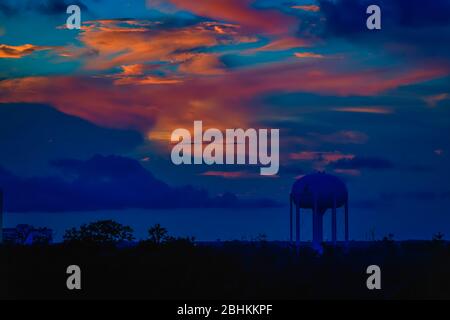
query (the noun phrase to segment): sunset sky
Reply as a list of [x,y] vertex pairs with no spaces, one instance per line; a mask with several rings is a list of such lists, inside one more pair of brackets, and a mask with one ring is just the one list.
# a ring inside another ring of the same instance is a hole
[[[241,199],[270,199],[285,205],[294,179],[319,169],[335,174],[345,181],[349,189],[353,226],[361,229],[360,234],[374,227],[406,238],[428,238],[438,230],[450,235],[450,2],[446,0],[421,1],[379,0],[291,0],[151,0],[13,1],[5,0],[0,5],[0,184],[7,191],[35,184],[53,190],[60,182],[82,177],[87,180],[110,178],[122,170],[140,174],[139,163],[167,187],[176,188],[188,185],[207,192],[212,198],[230,191]],[[259,166],[174,166],[170,160],[170,133],[177,128],[192,129],[194,120],[202,120],[205,128],[280,128],[280,171],[276,177],[259,176]],[[85,208],[81,205],[68,208],[31,200],[30,205],[12,206],[9,211],[31,211],[58,208],[62,211],[138,207],[141,200],[103,207],[101,200]],[[382,30],[371,31],[366,28],[367,4],[378,4],[382,9]],[[82,30],[68,30],[65,26],[67,4],[80,5],[82,16]],[[138,181],[135,186],[147,188],[147,181]],[[98,173],[111,163],[111,172]]]

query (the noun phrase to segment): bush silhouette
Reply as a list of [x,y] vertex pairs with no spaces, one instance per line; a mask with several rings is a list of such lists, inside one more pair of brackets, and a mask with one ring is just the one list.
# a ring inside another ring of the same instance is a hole
[[112,220],[102,220],[88,224],[83,224],[79,229],[73,228],[66,230],[64,237],[64,242],[69,243],[78,242],[94,244],[115,244],[124,241],[130,241],[134,240],[133,231],[131,227],[123,225]]

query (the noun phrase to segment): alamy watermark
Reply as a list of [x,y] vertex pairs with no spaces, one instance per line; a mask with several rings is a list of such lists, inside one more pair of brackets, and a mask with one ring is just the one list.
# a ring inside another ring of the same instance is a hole
[[366,13],[371,15],[367,18],[366,25],[369,30],[380,30],[381,28],[381,9],[379,6],[375,5],[371,5],[367,7]]
[[193,138],[189,130],[183,128],[179,128],[173,131],[171,137],[171,141],[176,143],[171,152],[171,160],[175,165],[179,165],[183,164],[188,165],[199,165],[203,164],[210,165],[229,165],[240,164],[261,165],[260,172],[261,175],[277,175],[279,168],[279,129],[270,129],[270,142],[269,139],[269,129],[261,129],[257,130],[252,128],[246,130],[242,129],[226,129],[224,134],[219,129],[211,128],[203,132],[203,125],[202,121],[194,121]]
[[66,10],[66,13],[71,15],[67,18],[66,23],[66,25],[67,29],[71,30],[76,29],[81,29],[81,10],[79,6],[77,5],[69,5]]
[[367,278],[366,285],[369,290],[381,290],[381,268],[377,265],[371,265],[367,267],[366,272],[370,276]]
[[69,275],[66,281],[66,285],[69,290],[81,290],[81,268],[77,265],[71,265],[67,267],[66,272]]

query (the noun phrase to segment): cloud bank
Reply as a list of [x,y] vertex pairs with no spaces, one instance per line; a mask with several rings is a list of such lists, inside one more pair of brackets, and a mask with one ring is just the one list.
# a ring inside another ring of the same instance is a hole
[[278,206],[276,202],[267,199],[249,200],[242,200],[232,193],[227,193],[214,197],[209,196],[207,191],[189,185],[182,187],[172,187],[157,179],[148,171],[142,167],[138,161],[126,157],[97,155],[87,160],[65,159],[51,162],[53,166],[61,171],[65,175],[22,178],[0,167],[0,188],[4,189],[6,210],[14,212],[54,212],[108,210],[116,210],[132,208],[152,209],[175,208],[231,208],[266,207]]

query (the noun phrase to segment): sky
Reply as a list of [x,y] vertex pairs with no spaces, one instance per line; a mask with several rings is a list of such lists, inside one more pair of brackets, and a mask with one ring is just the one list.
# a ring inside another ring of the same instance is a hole
[[[11,212],[56,212],[145,208],[243,207],[249,210],[286,205],[292,183],[304,175],[318,170],[337,175],[348,185],[355,229],[381,228],[407,238],[425,238],[439,231],[450,234],[450,171],[448,167],[450,147],[450,3],[444,0],[428,2],[416,0],[295,0],[291,1],[259,0],[147,0],[15,1],[5,0],[0,5],[0,184],[5,191],[7,210]],[[247,165],[175,166],[170,159],[170,135],[177,127],[192,130],[194,120],[202,120],[204,128],[280,128],[280,170],[276,176],[259,176],[259,167]],[[81,30],[68,30],[65,25],[68,4],[77,4],[81,7],[82,25]],[[366,9],[369,4],[378,4],[382,11],[382,30],[368,30]]]

